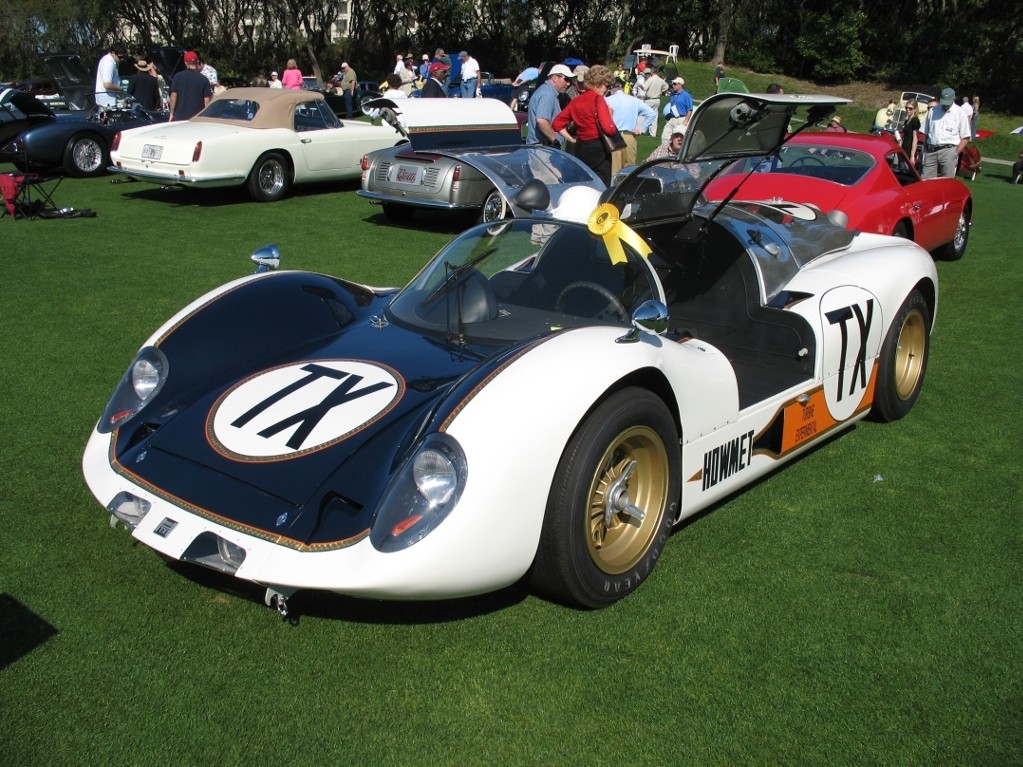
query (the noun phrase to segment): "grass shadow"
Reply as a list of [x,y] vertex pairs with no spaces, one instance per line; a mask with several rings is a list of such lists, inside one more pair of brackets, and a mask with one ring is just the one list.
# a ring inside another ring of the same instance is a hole
[[4,669],[46,642],[59,633],[57,629],[11,595],[7,593],[0,593],[0,635],[3,639],[0,643],[0,670]]
[[[475,596],[432,600],[379,600],[353,597],[327,591],[300,590],[288,599],[288,622],[298,626],[302,617],[378,625],[421,625],[453,622],[497,612],[522,602],[530,593],[523,582],[519,582],[503,589]],[[202,587],[258,604],[263,604],[266,589],[258,584],[239,580],[223,573],[191,564],[163,558],[168,567],[176,573]]]
[[[241,205],[261,205],[250,197],[246,184],[215,188],[202,188],[155,184],[123,177],[117,177],[110,180],[111,184],[117,185],[125,199],[169,203],[174,203],[182,207],[193,207],[214,208]],[[359,187],[359,179],[310,183],[293,186],[286,196],[277,202],[283,202],[290,199],[298,199],[353,191]],[[265,203],[272,206],[277,203]]]

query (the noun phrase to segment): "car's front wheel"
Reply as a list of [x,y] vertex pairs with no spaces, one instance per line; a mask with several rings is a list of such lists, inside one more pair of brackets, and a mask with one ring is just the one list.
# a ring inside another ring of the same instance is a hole
[[66,145],[63,160],[63,166],[66,173],[70,176],[82,178],[99,176],[105,173],[108,163],[107,152],[100,138],[92,134],[74,136]]
[[960,260],[965,253],[968,241],[970,225],[970,217],[968,209],[964,207],[957,222],[956,230],[951,241],[944,246],[940,254],[943,260],[952,261]]
[[507,204],[503,196],[498,190],[494,189],[488,194],[483,203],[477,223],[489,223],[502,220],[508,216],[509,212]]
[[900,419],[909,413],[920,393],[926,371],[929,350],[930,310],[919,290],[913,290],[904,301],[888,331],[879,356],[875,392],[870,414],[873,420],[888,422]]
[[662,400],[645,389],[627,388],[609,397],[581,424],[567,446],[554,477],[531,579],[535,589],[560,601],[588,608],[606,607],[632,592],[650,575],[669,536],[680,494],[679,438],[675,422]]
[[289,190],[291,181],[290,174],[290,168],[284,156],[275,152],[269,152],[258,159],[250,173],[247,184],[249,193],[252,199],[261,202],[272,202],[283,198]]

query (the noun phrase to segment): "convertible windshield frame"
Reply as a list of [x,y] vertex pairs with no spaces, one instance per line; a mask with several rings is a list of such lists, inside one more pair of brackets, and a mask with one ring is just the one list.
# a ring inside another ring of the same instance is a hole
[[613,263],[603,239],[578,223],[543,220],[511,219],[504,222],[478,225],[451,241],[389,304],[385,313],[390,322],[455,343],[508,344],[570,328],[594,325],[630,326],[632,311],[648,299],[663,300],[663,290],[650,263],[627,247],[624,261]]

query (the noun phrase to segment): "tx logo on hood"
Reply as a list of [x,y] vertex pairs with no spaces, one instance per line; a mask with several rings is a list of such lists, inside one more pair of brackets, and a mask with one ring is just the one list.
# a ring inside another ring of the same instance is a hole
[[290,459],[330,446],[351,436],[376,421],[392,408],[403,396],[406,384],[397,372],[385,366],[365,361],[337,359],[295,363],[264,371],[237,384],[220,397],[211,410],[206,423],[207,437],[213,447],[226,456],[238,460],[272,461]]

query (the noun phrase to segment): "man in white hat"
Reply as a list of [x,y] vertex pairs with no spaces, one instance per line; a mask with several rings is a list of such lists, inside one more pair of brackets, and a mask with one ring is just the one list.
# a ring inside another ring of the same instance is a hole
[[674,132],[685,133],[694,107],[691,95],[685,89],[685,80],[681,77],[676,77],[671,82],[671,92],[668,103],[664,107],[663,114],[667,119],[662,135],[662,143],[669,141],[671,136]]
[[925,139],[922,174],[924,178],[955,177],[959,155],[966,147],[972,135],[969,121],[963,111],[955,102],[955,91],[951,88],[946,88],[941,91],[939,103],[928,111],[922,129]]
[[546,81],[537,88],[529,102],[526,139],[526,145],[539,145],[560,146],[560,140],[552,125],[555,116],[562,110],[558,96],[566,91],[573,77],[572,69],[563,64],[556,64],[550,69]]

